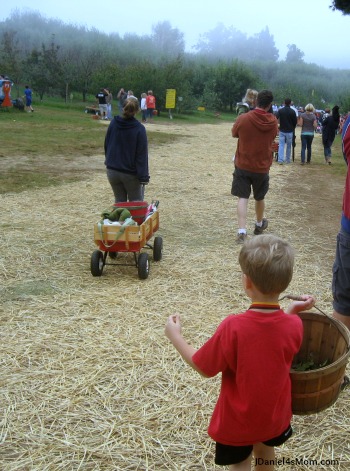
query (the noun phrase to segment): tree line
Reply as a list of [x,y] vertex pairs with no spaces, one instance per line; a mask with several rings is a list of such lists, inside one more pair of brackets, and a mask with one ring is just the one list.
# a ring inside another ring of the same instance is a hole
[[42,101],[46,95],[60,96],[67,101],[72,92],[85,102],[97,93],[101,87],[108,87],[114,95],[121,87],[133,90],[137,97],[151,88],[157,98],[157,106],[160,110],[165,109],[166,89],[177,89],[177,111],[184,112],[203,106],[210,110],[233,111],[247,88],[268,88],[272,90],[277,104],[281,103],[289,95],[296,105],[304,106],[310,102],[318,109],[337,103],[345,111],[350,111],[350,70],[329,69],[313,64],[303,62],[304,53],[294,44],[288,45],[288,52],[285,60],[279,60],[279,52],[267,27],[251,38],[232,27],[227,28],[220,24],[211,31],[203,34],[193,53],[185,52],[184,35],[167,21],[154,25],[151,35],[126,34],[122,38],[118,33],[106,34],[94,29],[64,23],[59,20],[43,18],[39,12],[15,12],[9,18],[0,23],[0,73],[7,75],[13,80],[15,93],[22,94],[23,85],[28,83]]

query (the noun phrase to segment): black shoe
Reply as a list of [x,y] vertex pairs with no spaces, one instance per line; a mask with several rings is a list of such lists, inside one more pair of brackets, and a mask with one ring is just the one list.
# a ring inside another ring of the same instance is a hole
[[268,227],[268,220],[264,218],[263,218],[262,222],[262,226],[260,227],[255,224],[254,234],[257,235],[258,235],[262,234],[264,230]]

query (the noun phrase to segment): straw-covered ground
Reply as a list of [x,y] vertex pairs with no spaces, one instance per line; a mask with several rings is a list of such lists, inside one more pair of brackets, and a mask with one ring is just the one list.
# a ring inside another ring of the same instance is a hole
[[[214,470],[212,441],[207,436],[206,429],[218,392],[220,378],[204,380],[184,363],[163,335],[166,317],[176,312],[182,314],[184,335],[196,348],[203,343],[227,314],[245,309],[249,303],[242,289],[237,257],[240,247],[235,244],[236,221],[235,202],[230,194],[234,145],[229,124],[184,126],[169,121],[169,125],[151,124],[153,131],[180,134],[182,140],[150,150],[151,182],[146,190],[148,200],[160,200],[160,234],[164,242],[163,260],[152,264],[149,278],[143,281],[138,278],[136,267],[106,267],[102,277],[93,277],[90,272],[90,258],[94,249],[93,226],[104,209],[112,204],[112,193],[105,176],[102,153],[81,164],[90,172],[84,181],[40,190],[2,195],[0,272],[1,280],[1,390],[0,469],[5,471],[26,470],[153,470]],[[313,293],[317,298],[317,307],[331,314],[331,270],[340,218],[343,178],[331,176],[329,167],[313,165],[302,167],[296,162],[288,166],[272,165],[270,191],[266,201],[270,232],[288,239],[297,250],[295,273],[289,292],[294,294]],[[347,470],[350,462],[350,394],[345,390],[332,408],[316,415],[293,417],[295,435],[276,452],[282,461],[277,469],[281,471]],[[322,163],[320,136],[315,136],[313,158]],[[254,219],[250,201],[249,226],[252,234]],[[288,460],[298,460],[297,464],[288,464]],[[297,155],[301,146],[298,138]]]

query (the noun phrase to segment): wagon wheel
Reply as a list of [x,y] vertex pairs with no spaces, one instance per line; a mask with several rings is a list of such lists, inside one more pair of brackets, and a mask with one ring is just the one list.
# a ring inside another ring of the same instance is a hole
[[155,261],[159,261],[162,259],[163,241],[162,237],[157,236],[154,240],[153,251],[153,260]]
[[150,269],[150,265],[149,258],[147,253],[141,253],[138,258],[138,275],[140,279],[147,279],[149,274]]
[[104,265],[104,259],[103,254],[100,250],[96,250],[92,253],[91,260],[91,274],[94,276],[101,276],[103,271]]

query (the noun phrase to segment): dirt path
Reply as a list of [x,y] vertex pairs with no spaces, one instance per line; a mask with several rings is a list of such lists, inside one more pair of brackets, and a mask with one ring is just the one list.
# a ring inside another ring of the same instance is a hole
[[[1,254],[0,265],[2,310],[0,318],[2,335],[1,372],[5,414],[3,419],[0,467],[8,471],[38,469],[125,470],[213,470],[213,447],[205,432],[218,390],[219,380],[204,381],[186,367],[163,336],[163,326],[168,314],[182,313],[185,336],[198,347],[227,314],[246,308],[247,300],[242,290],[237,260],[235,203],[230,194],[234,145],[228,124],[190,126],[149,124],[153,131],[180,134],[181,142],[150,150],[151,182],[147,189],[147,198],[160,200],[161,235],[164,241],[164,256],[161,262],[152,264],[149,280],[139,281],[135,267],[106,267],[102,278],[91,277],[90,256],[95,247],[93,240],[93,224],[99,220],[101,211],[112,204],[112,193],[105,177],[102,154],[86,160],[95,171],[86,181],[53,188],[2,196],[1,212]],[[296,294],[310,292],[316,295],[320,309],[331,312],[331,269],[340,217],[343,179],[332,175],[332,169],[322,165],[320,138],[315,136],[313,165],[272,166],[270,191],[267,200],[269,231],[288,239],[297,249],[296,269],[290,291]],[[341,466],[300,465],[298,471],[346,469],[350,458],[346,437],[350,426],[349,395],[343,397],[331,409],[317,416],[295,418],[295,435],[278,454],[285,457],[338,458]],[[248,221],[252,232],[254,222],[251,203]],[[283,465],[278,469],[286,471],[292,468]]]

